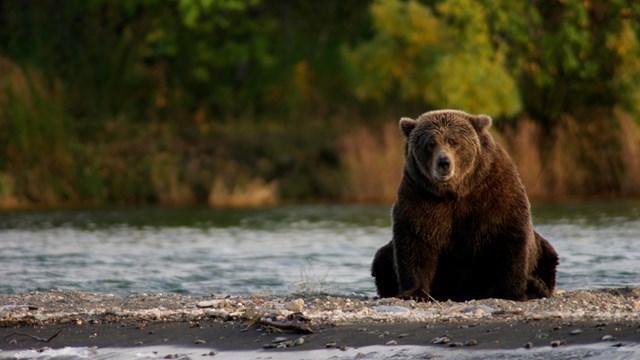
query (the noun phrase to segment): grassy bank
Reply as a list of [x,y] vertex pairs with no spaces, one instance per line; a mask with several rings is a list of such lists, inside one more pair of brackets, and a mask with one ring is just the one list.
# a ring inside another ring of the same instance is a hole
[[[42,128],[57,125],[35,123],[33,129],[44,145],[35,149],[30,146],[21,147],[20,142],[4,142],[6,167],[0,171],[0,206],[6,208],[42,206],[48,207],[85,205],[136,204],[238,206],[259,206],[290,202],[312,201],[393,202],[401,174],[404,140],[398,130],[395,118],[370,126],[331,128],[320,123],[303,127],[274,125],[249,122],[222,126],[211,124],[205,127],[193,124],[180,128],[166,124],[141,127],[114,127],[91,139],[60,135],[59,139]],[[630,117],[617,112],[615,127],[606,122],[583,125],[568,116],[558,127],[546,130],[528,118],[494,129],[494,136],[508,150],[518,167],[531,199],[640,197],[640,130]]]
[[0,1],[0,207],[60,206],[130,204],[253,206],[306,201],[388,202],[393,200],[402,162],[402,140],[396,129],[397,118],[437,108],[457,108],[494,117],[494,133],[514,157],[532,198],[640,196],[640,131],[640,7],[628,0],[614,2],[571,0],[556,3],[450,0],[431,2],[388,0],[328,1],[311,3],[303,1],[241,0],[230,2],[187,0],[163,2],[134,0],[125,2],[68,0],[64,8],[52,1]]
[[[313,201],[390,202],[394,200],[401,174],[404,141],[397,128],[397,120],[390,115],[363,122],[359,113],[345,111],[331,118],[280,119],[260,118],[217,119],[200,112],[185,116],[180,121],[143,123],[126,119],[111,119],[94,128],[80,127],[63,106],[64,94],[56,82],[47,82],[35,70],[21,67],[3,57],[0,67],[4,75],[0,92],[0,123],[3,127],[0,152],[0,208],[43,206],[47,207],[88,205],[135,204],[237,206],[259,206],[290,202]],[[512,122],[496,122],[493,134],[514,158],[531,199],[640,196],[640,128],[633,117],[622,111],[601,111],[590,115],[586,120],[566,115],[556,126],[544,127],[539,121],[523,116]]]
[[[600,113],[598,117],[584,124],[572,116],[565,116],[558,125],[548,128],[529,118],[523,117],[512,123],[498,124],[492,131],[494,137],[508,152],[516,164],[530,198],[537,200],[572,198],[624,198],[640,196],[640,128],[630,115],[617,111],[610,114]],[[357,128],[342,137],[343,143],[341,157],[343,167],[347,174],[347,182],[342,186],[345,199],[360,201],[393,201],[401,174],[404,140],[398,131],[396,121],[390,120],[378,129]]]
[[[363,113],[353,109],[344,109],[328,117],[300,114],[274,118],[270,115],[221,119],[200,111],[184,114],[175,121],[139,121],[127,118],[104,119],[94,124],[78,121],[65,105],[65,93],[59,83],[46,81],[37,70],[20,66],[6,58],[0,58],[1,85],[0,94],[0,208],[128,204],[239,206],[259,206],[290,202],[313,201],[390,202],[394,200],[401,174],[404,141],[397,127],[397,117],[418,114],[379,115],[365,121]],[[518,166],[524,184],[532,199],[639,197],[640,193],[640,129],[637,119],[622,110],[599,109],[580,116],[563,115],[555,125],[547,125],[525,115],[511,121],[498,120],[492,130],[495,137],[508,151]]]

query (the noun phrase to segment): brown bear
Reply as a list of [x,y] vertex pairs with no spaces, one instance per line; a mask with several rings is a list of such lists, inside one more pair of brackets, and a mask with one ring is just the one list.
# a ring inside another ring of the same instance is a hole
[[515,166],[507,154],[494,140],[488,131],[492,119],[485,115],[474,116],[455,109],[426,112],[416,120],[405,118],[400,119],[400,129],[406,138],[404,171],[392,212],[393,239],[376,253],[372,267],[378,294],[382,297],[397,297],[421,300],[445,300],[464,301],[472,299],[493,298],[524,300],[550,296],[555,286],[558,255],[549,242],[533,230],[529,202]]

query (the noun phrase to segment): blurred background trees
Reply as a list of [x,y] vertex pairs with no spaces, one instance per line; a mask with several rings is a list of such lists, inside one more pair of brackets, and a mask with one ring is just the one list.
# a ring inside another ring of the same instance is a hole
[[7,206],[134,203],[248,205],[310,200],[391,201],[398,182],[402,158],[402,140],[396,132],[397,119],[440,108],[455,108],[494,116],[496,135],[518,163],[529,192],[536,197],[640,195],[640,75],[640,4],[632,0],[590,1],[424,0],[332,1],[214,0],[148,0],[112,1],[100,0],[30,1],[0,0],[0,203]]

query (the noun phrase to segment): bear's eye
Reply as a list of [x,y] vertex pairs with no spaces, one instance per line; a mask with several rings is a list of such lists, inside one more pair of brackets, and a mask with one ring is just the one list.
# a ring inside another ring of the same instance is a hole
[[451,138],[447,140],[449,141],[448,142],[450,146],[454,147],[458,145],[459,144],[458,141],[452,138]]
[[427,147],[429,148],[433,148],[436,146],[436,142],[435,139],[429,139],[427,142]]

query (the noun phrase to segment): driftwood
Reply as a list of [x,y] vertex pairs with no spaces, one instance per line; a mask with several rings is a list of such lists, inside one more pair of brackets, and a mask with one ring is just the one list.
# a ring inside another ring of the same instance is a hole
[[264,325],[276,328],[276,329],[285,330],[295,331],[304,334],[310,334],[314,333],[309,324],[303,321],[297,319],[289,320],[273,320],[269,318],[262,318],[259,322]]

